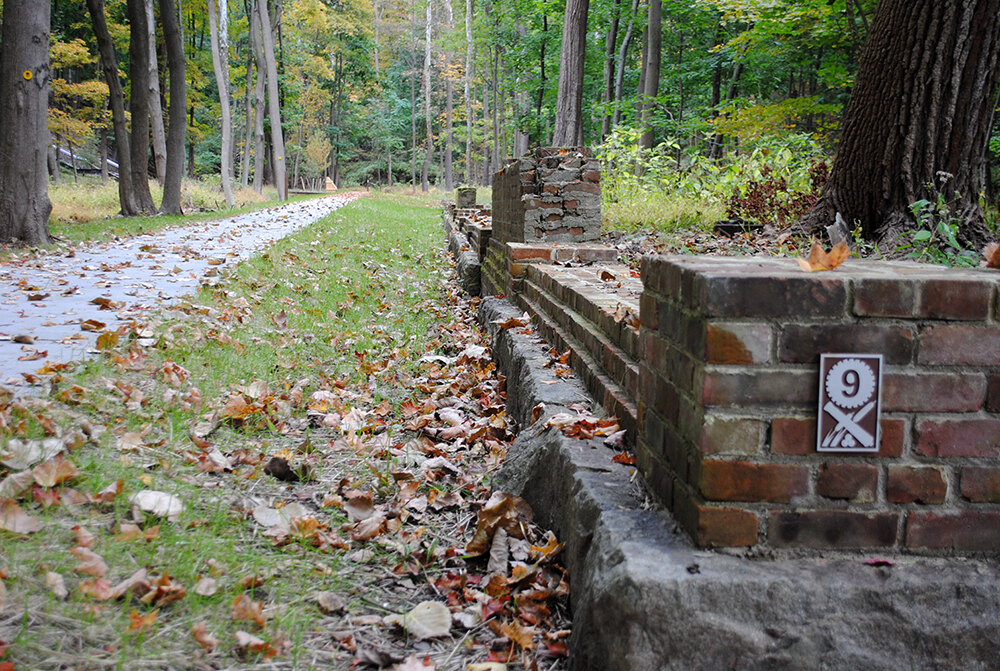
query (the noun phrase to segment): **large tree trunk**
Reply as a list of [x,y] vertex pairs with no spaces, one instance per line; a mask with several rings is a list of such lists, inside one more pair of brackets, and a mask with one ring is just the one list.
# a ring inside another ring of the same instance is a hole
[[[453,133],[454,91],[450,67],[450,50],[446,49],[443,52],[445,57],[444,70],[444,76],[446,88],[445,117],[446,126],[445,131],[445,144],[443,158],[444,163],[445,189],[451,191],[454,187],[453,156],[453,146],[454,142]],[[448,33],[452,32],[454,25],[453,9],[451,5],[452,0],[443,0],[443,4],[446,14],[446,25]]]
[[428,0],[425,13],[425,41],[423,75],[424,109],[426,131],[424,160],[422,165],[421,180],[421,190],[426,193],[429,189],[429,168],[433,155],[434,143],[431,110],[431,78],[432,34],[432,3]]
[[611,105],[614,97],[615,57],[621,9],[621,0],[615,0],[611,25],[606,37],[604,71],[603,81],[604,87],[602,100],[604,107],[602,114],[602,122],[601,137],[602,141],[610,134],[612,117]]
[[270,29],[271,25],[267,9],[267,0],[256,0],[261,32],[263,57],[267,73],[268,99],[273,159],[272,163],[274,179],[278,192],[278,201],[284,201],[288,199],[288,189],[285,165],[285,150],[280,112],[279,87],[274,47]]
[[473,128],[472,115],[472,90],[471,86],[473,78],[474,64],[473,56],[474,50],[472,27],[474,4],[473,0],[466,0],[465,30],[466,34],[466,52],[464,86],[464,92],[466,108],[466,140],[465,163],[465,185],[473,184],[472,167]]
[[647,30],[647,41],[645,51],[645,74],[643,90],[640,98],[641,114],[640,126],[642,130],[639,145],[641,149],[651,149],[653,145],[654,131],[652,126],[654,107],[654,100],[658,93],[662,44],[662,0],[650,0]]
[[154,213],[156,209],[149,187],[149,176],[148,165],[150,142],[149,107],[149,34],[146,23],[145,0],[128,0],[127,5],[130,24],[129,67],[131,88],[130,95],[131,127],[129,146],[131,154],[132,184],[142,213]]
[[48,182],[47,159],[49,142],[48,117],[48,100],[50,84],[49,41],[51,4],[43,1],[6,0],[3,9],[2,40],[0,44],[0,242],[18,242],[30,245],[49,244],[48,218],[52,208],[47,192]]
[[261,45],[260,18],[255,10],[251,10],[251,28],[250,35],[256,66],[255,104],[254,119],[254,159],[253,190],[258,194],[262,193],[266,154],[265,145],[264,123],[266,95],[266,68],[263,57],[263,51]]
[[553,141],[553,146],[580,146],[583,140],[582,115],[582,103],[585,57],[585,44],[589,4],[589,0],[567,0],[562,37],[555,126]]
[[227,0],[221,0],[216,11],[216,0],[207,0],[208,7],[210,34],[210,43],[214,70],[219,94],[221,117],[221,143],[220,174],[223,193],[228,207],[236,207],[232,189],[233,145],[233,138],[229,88],[228,10]]
[[159,72],[156,45],[156,36],[153,0],[144,0],[149,38],[149,102],[153,152],[157,178],[162,185],[165,178],[166,162],[166,138],[161,101],[161,94],[159,82]]
[[174,0],[159,0],[160,12],[167,55],[169,74],[169,123],[166,141],[166,157],[165,174],[160,211],[166,214],[182,214],[181,193],[185,156],[187,98],[186,93],[186,66],[183,40],[178,15],[179,7],[175,7]]
[[876,11],[843,124],[843,134],[835,164],[820,201],[799,225],[808,232],[819,232],[840,213],[849,225],[858,224],[868,240],[889,240],[916,225],[909,211],[910,204],[925,198],[935,200],[939,192],[947,202],[953,217],[961,221],[960,235],[966,243],[979,246],[987,236],[979,201],[984,161],[1000,71],[1000,0],[882,0]]
[[111,108],[117,158],[119,166],[119,198],[122,216],[135,216],[141,212],[141,205],[133,188],[128,128],[124,102],[124,96],[118,73],[117,58],[107,24],[104,0],[86,0],[99,50],[101,66],[109,92],[109,102]]

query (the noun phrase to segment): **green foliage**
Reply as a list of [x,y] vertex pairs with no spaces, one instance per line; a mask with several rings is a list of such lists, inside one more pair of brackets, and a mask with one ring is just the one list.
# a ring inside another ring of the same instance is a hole
[[975,251],[967,249],[958,241],[958,234],[962,221],[954,215],[945,197],[939,191],[934,200],[922,199],[910,204],[910,211],[917,223],[917,228],[909,233],[910,241],[899,246],[901,250],[908,249],[907,258],[954,267],[979,267],[979,256]]

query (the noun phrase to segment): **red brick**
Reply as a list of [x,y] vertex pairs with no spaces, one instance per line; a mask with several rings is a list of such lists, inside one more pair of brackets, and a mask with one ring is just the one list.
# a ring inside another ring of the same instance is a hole
[[877,489],[878,477],[878,470],[877,466],[849,463],[823,463],[820,468],[817,483],[816,492],[821,496],[833,499],[843,499],[866,503],[874,501]]
[[908,503],[939,504],[944,502],[947,494],[947,483],[943,470],[935,467],[899,466],[890,466],[888,470],[887,487],[887,501],[894,503]]
[[860,279],[855,283],[854,314],[861,316],[910,317],[914,315],[916,304],[916,287],[914,283],[887,279]]
[[546,262],[550,261],[552,252],[552,247],[547,245],[533,245],[512,243],[507,245],[507,251],[510,260],[517,261],[536,260]]
[[986,381],[984,376],[977,373],[966,374],[950,373],[885,374],[883,378],[882,397],[882,411],[917,412],[975,412],[981,408],[986,394]]
[[775,511],[770,514],[768,540],[774,547],[795,547],[819,549],[830,548],[846,549],[859,548],[891,547],[896,544],[899,512],[868,513],[845,511],[805,511],[799,512]]
[[912,328],[888,325],[846,324],[814,324],[810,325],[792,324],[785,327],[781,333],[778,353],[780,361],[795,363],[818,363],[820,353],[836,352],[843,353],[859,353],[878,352],[883,354],[887,364],[911,364],[915,347],[915,336]]
[[658,328],[658,302],[653,294],[649,292],[644,292],[640,298],[640,319],[642,326],[654,330]]
[[920,350],[918,356],[918,363],[928,365],[972,365],[995,366],[1000,358],[1000,327],[990,327],[948,324],[930,327],[920,333]]
[[713,370],[705,372],[701,398],[703,404],[707,406],[731,406],[740,407],[806,405],[815,406],[818,398],[818,371],[765,370],[733,373]]
[[759,451],[762,421],[748,418],[726,418],[709,415],[704,418],[700,448],[703,454],[739,454],[750,455],[755,454]]
[[993,293],[992,285],[986,281],[947,279],[927,280],[922,283],[921,296],[916,316],[924,318],[958,320],[985,320],[989,314]]
[[989,378],[986,406],[987,411],[996,413],[1000,413],[1000,374],[994,374]]
[[[777,417],[771,421],[770,445],[772,454],[795,456],[805,456],[817,453],[816,446],[816,422],[814,418]],[[858,453],[859,457],[871,457],[892,458],[901,456],[905,445],[906,420],[884,417],[880,422],[880,447],[877,453]]]
[[970,457],[993,458],[1000,457],[1000,419],[961,419],[957,420],[926,420],[919,423],[915,450],[918,454],[934,457]]
[[[734,274],[725,276],[717,275],[699,275],[697,283],[704,293],[693,287],[690,298],[685,301],[693,307],[703,307],[708,316],[740,318],[745,317],[780,318],[791,320],[812,318],[835,319],[845,316],[847,303],[847,292],[844,282],[838,278],[807,275],[788,277],[774,277]],[[697,300],[704,295],[704,305],[696,306],[691,299]]]
[[706,326],[705,343],[705,359],[707,363],[718,364],[753,364],[768,363],[770,359],[771,328],[765,324],[728,324],[710,323]]
[[816,452],[816,445],[817,429],[815,419],[784,417],[779,417],[772,420],[771,427],[771,450],[772,454],[803,456],[812,454]]
[[967,500],[980,503],[1000,503],[1000,468],[992,467],[969,466],[962,469],[961,482],[961,495]]
[[906,528],[906,547],[913,549],[949,550],[964,552],[1000,552],[1000,511],[963,511],[956,513],[913,512],[909,515]]
[[694,534],[696,543],[701,547],[731,547],[754,546],[757,542],[759,523],[756,515],[749,511],[731,508],[715,508],[703,506],[697,506],[697,526]]
[[728,461],[706,460],[700,463],[698,482],[700,494],[708,500],[753,502],[757,501],[778,502],[789,502],[793,497],[805,494],[808,490],[808,469],[803,466],[780,464],[755,464],[744,461]]

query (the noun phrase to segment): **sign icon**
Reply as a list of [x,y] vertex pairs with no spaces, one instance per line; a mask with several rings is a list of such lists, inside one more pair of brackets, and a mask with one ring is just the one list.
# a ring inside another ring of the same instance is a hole
[[820,381],[817,429],[817,451],[864,452],[878,452],[882,354],[821,354]]

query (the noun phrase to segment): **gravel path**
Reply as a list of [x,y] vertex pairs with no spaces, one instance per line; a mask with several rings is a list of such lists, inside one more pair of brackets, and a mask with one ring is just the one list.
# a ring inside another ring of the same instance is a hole
[[98,335],[142,316],[149,309],[194,291],[206,279],[299,229],[312,224],[360,195],[353,192],[293,203],[225,219],[209,221],[105,243],[76,246],[0,262],[0,385],[19,386],[28,384],[27,377],[49,362],[65,362],[81,359],[93,352]]

